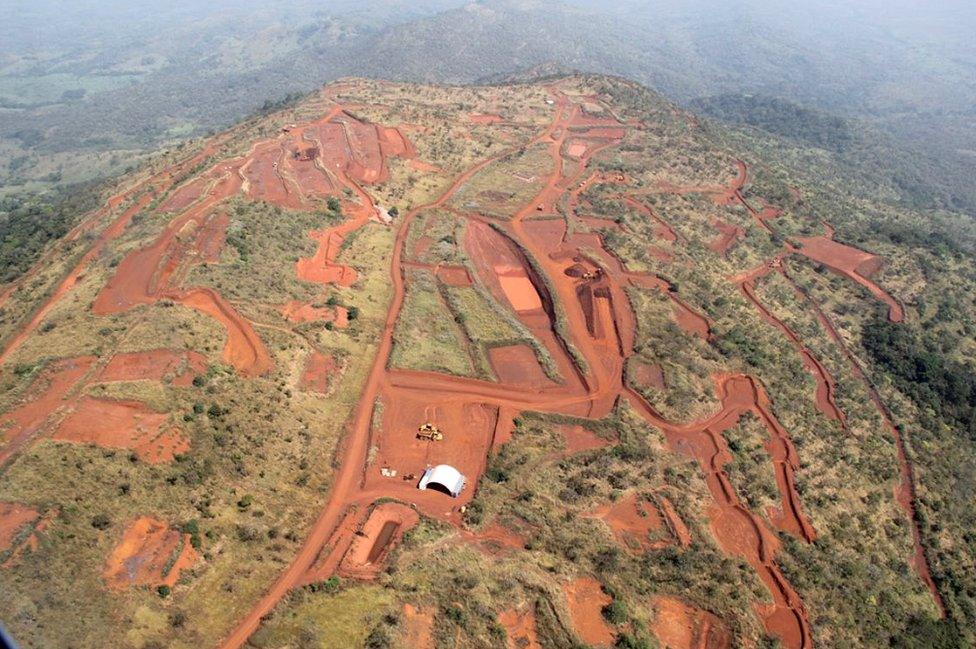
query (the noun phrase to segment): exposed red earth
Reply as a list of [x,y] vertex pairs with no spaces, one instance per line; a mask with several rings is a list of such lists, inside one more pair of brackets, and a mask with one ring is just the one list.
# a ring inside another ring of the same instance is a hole
[[526,547],[526,539],[515,531],[497,523],[493,523],[476,532],[461,530],[462,537],[477,545],[490,555],[499,555],[510,551],[521,550]]
[[691,535],[686,525],[676,511],[669,499],[663,496],[658,496],[658,502],[660,506],[660,510],[672,534],[677,541],[679,546],[685,548],[689,547],[691,543]]
[[314,350],[306,360],[301,379],[301,387],[305,390],[311,392],[317,392],[321,394],[328,394],[330,387],[341,371],[341,365],[330,355],[326,355]]
[[152,517],[147,516],[136,519],[124,531],[122,537],[107,559],[102,575],[110,589],[120,591],[135,586],[155,587],[160,585],[175,586],[181,572],[192,567],[199,556],[190,543],[190,536],[173,529],[164,522]]
[[418,608],[406,602],[403,607],[403,620],[404,630],[402,638],[405,647],[432,647],[432,636],[434,620],[434,610],[430,608]]
[[54,508],[42,513],[32,508],[22,504],[9,502],[0,502],[0,568],[9,568],[16,565],[27,552],[36,552],[41,542],[41,536],[59,513],[58,509]]
[[[36,552],[41,542],[41,536],[51,524],[60,512],[57,508],[50,509],[42,515],[31,516],[30,520],[16,529],[12,529],[23,515],[24,506],[13,503],[0,503],[0,510],[4,510],[5,504],[8,508],[8,514],[12,513],[16,522],[5,530],[15,534],[9,539],[5,548],[3,538],[0,538],[0,557],[6,554],[6,559],[0,563],[0,568],[8,568],[16,565],[23,557],[26,552]],[[4,535],[5,517],[4,512],[0,511],[0,537]]]
[[888,317],[891,322],[899,323],[904,321],[904,310],[901,304],[871,280],[870,276],[878,271],[883,263],[883,258],[837,242],[826,236],[799,238],[800,245],[797,252],[860,284],[888,306],[889,312]]
[[730,250],[739,239],[745,235],[745,231],[740,227],[732,225],[716,220],[713,224],[720,234],[713,242],[709,244],[709,248],[715,252],[724,255]]
[[563,588],[570,614],[576,631],[582,641],[588,645],[595,647],[608,647],[613,646],[616,636],[615,632],[607,623],[602,613],[603,608],[612,602],[611,597],[603,592],[599,582],[589,577],[582,577],[564,584]]
[[661,366],[658,364],[639,362],[635,365],[634,374],[634,378],[638,384],[645,386],[663,390],[667,389],[665,377]]
[[566,450],[565,455],[572,455],[581,452],[605,447],[613,444],[615,440],[603,438],[597,435],[583,426],[576,424],[568,424],[560,427],[559,430],[564,437]]
[[[677,450],[698,461],[714,501],[709,513],[711,531],[724,551],[749,563],[770,592],[771,603],[756,603],[768,631],[792,649],[812,646],[805,606],[775,563],[779,542],[773,527],[809,542],[815,535],[793,483],[799,460],[761,385],[747,375],[718,377],[721,409],[699,422],[669,422],[623,382],[624,367],[633,353],[636,324],[625,289],[634,285],[659,290],[673,301],[676,321],[689,332],[711,340],[711,324],[659,278],[632,273],[605,248],[595,225],[576,212],[583,189],[594,182],[627,186],[624,174],[598,174],[587,168],[595,154],[621,141],[633,127],[561,93],[558,82],[551,86],[552,121],[527,144],[546,148],[553,165],[541,188],[508,222],[470,213],[464,246],[473,268],[438,267],[437,279],[455,287],[479,283],[534,335],[553,361],[558,381],[544,375],[534,348],[509,344],[489,351],[498,382],[388,368],[393,331],[404,300],[404,248],[407,232],[416,215],[442,207],[472,178],[511,150],[475,162],[431,203],[414,207],[399,219],[389,272],[393,295],[375,359],[340,450],[329,499],[291,564],[224,640],[224,647],[240,647],[290,588],[340,572],[359,577],[375,574],[404,530],[421,514],[460,527],[460,508],[470,501],[491,449],[510,438],[513,418],[524,409],[599,420],[623,398]],[[353,286],[357,270],[340,260],[346,236],[382,213],[365,187],[388,178],[390,156],[413,160],[414,149],[398,129],[365,122],[339,104],[320,119],[292,127],[235,158],[218,162],[171,192],[159,208],[173,217],[151,244],[128,253],[94,301],[93,312],[101,316],[170,300],[219,321],[228,333],[222,358],[246,378],[266,374],[274,363],[252,324],[215,290],[183,285],[192,264],[219,261],[229,220],[225,203],[240,195],[290,209],[321,209],[326,198],[339,197],[345,221],[310,234],[319,245],[313,256],[296,261],[297,277],[324,285]],[[185,386],[206,368],[204,358],[191,352],[161,351],[54,361],[36,377],[22,403],[0,418],[3,434],[0,462],[40,434],[128,449],[150,461],[162,461],[186,450],[168,422],[142,404],[81,395],[83,386],[100,382],[154,380]],[[169,190],[180,173],[204,162],[217,143],[205,152],[110,199],[107,206],[68,236],[95,233],[90,249],[0,354],[4,363],[79,280],[98,256],[160,192]],[[152,517],[134,520],[107,561],[105,576],[111,588],[172,583],[197,558],[185,535]],[[721,434],[747,411],[762,419],[782,501],[766,518],[747,510],[722,468],[732,458]],[[616,532],[633,539],[658,531],[685,547],[692,537],[671,502],[657,495],[654,506],[641,512],[635,497],[597,511]],[[579,634],[594,644],[611,644],[615,637],[600,613],[608,598],[597,581],[585,577],[567,586],[567,601]],[[756,211],[741,196],[749,174],[741,162],[727,186],[685,188],[663,183],[655,191],[705,193],[721,204],[743,203],[762,228],[777,212],[768,206]],[[418,491],[416,479],[428,465],[453,464],[469,479],[457,500],[435,490]],[[330,357],[313,353],[303,371],[303,390],[326,393],[336,368]],[[864,280],[876,268],[828,245],[823,257],[847,277]],[[343,320],[343,313],[304,303],[286,303],[280,309],[290,321]],[[564,427],[567,454],[612,444],[579,425]],[[680,242],[675,230],[639,201],[639,192],[624,192],[625,202],[655,223],[657,237],[669,245]],[[457,539],[515,549],[520,535],[491,526],[476,534],[459,534]],[[430,638],[433,611],[405,610],[408,630],[422,647]],[[531,643],[531,612],[503,612],[508,627]],[[445,433],[442,443],[417,439],[417,427],[430,421]],[[593,230],[568,227],[552,208],[568,195],[570,218]],[[667,390],[658,367],[636,370],[640,381]],[[699,611],[683,612],[690,625],[719,625]],[[823,372],[820,406],[832,403],[830,378]],[[813,240],[802,252],[814,259],[825,244]],[[97,412],[109,425],[92,427]],[[379,498],[397,501],[373,507]]]
[[552,382],[545,374],[538,361],[534,350],[528,346],[523,344],[495,347],[488,349],[489,361],[496,376],[501,383],[515,385],[519,384],[534,388],[551,386]]
[[387,556],[403,537],[404,532],[419,521],[419,515],[415,510],[403,504],[387,502],[374,507],[363,525],[357,532],[338,568],[339,575],[361,579],[372,579],[379,573]]
[[189,450],[189,443],[177,427],[169,423],[168,415],[152,411],[140,402],[103,399],[83,395],[83,390],[88,385],[126,381],[171,381],[173,386],[188,387],[195,376],[206,370],[205,357],[193,351],[152,350],[150,351],[113,354],[104,364],[98,364],[95,357],[89,356],[59,360],[48,364],[29,386],[23,403],[0,417],[4,443],[0,450],[0,467],[33,441],[43,435],[60,442],[91,444],[101,447],[132,451],[140,460],[150,463],[164,463]]
[[501,116],[493,114],[471,114],[469,117],[470,121],[475,124],[495,124],[504,121]]
[[659,596],[654,598],[652,605],[655,615],[651,628],[660,645],[665,649],[729,649],[732,645],[732,635],[725,624],[714,615],[693,606],[675,597]]
[[15,545],[22,530],[28,526],[32,526],[40,517],[39,512],[25,505],[7,502],[0,502],[0,557],[6,553],[16,549]]
[[176,427],[168,423],[169,416],[165,413],[158,413],[150,410],[142,403],[135,401],[121,401],[88,397],[83,397],[77,404],[72,412],[55,431],[52,438],[57,441],[96,445],[100,447],[130,450],[141,460],[150,464],[167,463],[190,449],[189,442]]
[[[638,411],[659,427],[670,429],[674,443],[679,432],[689,435],[723,419],[731,426],[750,405],[762,411],[759,393],[750,381],[729,380],[733,387],[724,400],[723,411],[704,423],[678,427],[663,420],[621,384],[624,361],[633,344],[634,322],[617,276],[620,262],[579,274],[571,269],[588,261],[555,243],[536,239],[523,223],[541,201],[534,199],[497,232],[477,219],[470,221],[466,247],[483,284],[536,334],[556,360],[565,383],[530,392],[475,380],[386,368],[392,333],[403,298],[402,254],[407,228],[418,212],[442,205],[471,176],[488,164],[488,159],[467,170],[437,201],[408,212],[401,224],[392,260],[391,275],[395,291],[379,352],[356,417],[330,501],[293,564],[225,642],[225,646],[239,646],[279,598],[293,585],[329,574],[349,547],[340,539],[356,529],[359,508],[381,494],[409,502],[428,515],[457,523],[456,511],[470,496],[464,494],[454,503],[440,493],[421,492],[398,478],[430,464],[450,462],[475,481],[482,471],[494,431],[508,429],[497,420],[523,408],[599,417],[605,415],[620,393],[637,402]],[[748,513],[731,491],[717,489],[713,526],[721,542],[730,553],[741,556],[754,566],[769,587],[775,604],[760,609],[769,628],[790,647],[809,647],[809,631],[803,606],[772,561],[777,541],[756,516]],[[557,94],[557,118],[536,140],[549,145],[555,169],[539,196],[548,196],[578,184],[577,177],[563,178],[561,152],[567,126],[577,120],[580,112],[563,96]],[[773,425],[771,449],[785,489],[783,519],[803,529],[791,485],[793,456],[781,429]],[[588,372],[580,372],[568,354],[566,342],[554,325],[556,300],[565,308],[568,332],[576,349],[587,361]],[[415,438],[416,425],[431,420],[445,433],[445,443],[422,442]],[[585,633],[613,642],[597,606],[594,624],[584,623]],[[573,593],[587,591],[588,602],[600,597],[599,585],[585,580],[572,587]],[[377,437],[373,437],[372,404],[378,395],[384,404]],[[367,446],[378,448],[371,465],[365,463]],[[730,516],[747,524],[745,529],[724,522]],[[711,474],[716,484],[721,486],[720,469]],[[461,435],[459,446],[450,444],[452,435]],[[695,326],[707,336],[707,322]],[[678,534],[686,544],[687,529]]]
[[74,389],[88,372],[95,360],[93,356],[56,361],[45,367],[29,386],[26,400],[21,405],[0,416],[0,429],[2,433],[3,445],[0,449],[0,468],[16,453],[45,431],[60,410],[66,403],[67,394]]
[[535,615],[531,608],[526,607],[523,609],[509,608],[501,612],[498,617],[498,622],[505,628],[507,637],[507,649],[542,649],[537,637]]
[[863,383],[885,426],[895,442],[900,474],[900,482],[895,488],[895,497],[912,524],[913,552],[911,563],[928,589],[942,616],[946,615],[945,603],[931,575],[931,569],[922,542],[919,528],[920,522],[915,509],[916,494],[914,469],[908,458],[904,440],[887,407],[859,361],[827,315],[816,302],[801,289],[787,272],[782,271],[783,275],[790,282],[798,296],[807,301],[815,312],[819,321],[829,336],[840,348],[849,362],[854,375]]
[[207,367],[206,360],[202,354],[192,351],[153,350],[142,352],[116,353],[98,374],[97,381],[104,383],[122,381],[152,380],[158,382],[169,378],[174,386],[185,387],[190,385],[194,377],[205,372]]
[[605,521],[622,547],[635,554],[642,554],[647,551],[664,548],[672,542],[668,537],[668,530],[661,514],[653,503],[640,497],[635,493],[631,493],[614,502],[602,505],[587,515]]

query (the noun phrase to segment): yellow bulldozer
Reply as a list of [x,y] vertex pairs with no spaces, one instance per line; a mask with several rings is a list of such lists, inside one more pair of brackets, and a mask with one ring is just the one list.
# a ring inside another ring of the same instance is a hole
[[441,431],[437,427],[430,423],[423,423],[418,429],[417,437],[422,440],[435,441],[442,441],[444,437]]

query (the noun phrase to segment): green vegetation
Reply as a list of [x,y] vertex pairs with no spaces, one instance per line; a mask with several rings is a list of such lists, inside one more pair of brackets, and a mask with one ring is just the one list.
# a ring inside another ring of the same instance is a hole
[[437,371],[463,376],[473,376],[475,372],[472,359],[467,349],[463,334],[456,322],[445,314],[448,310],[437,287],[437,281],[429,271],[418,270],[409,273],[406,293],[394,335],[394,346],[391,354],[390,363],[392,367],[407,369]]
[[41,253],[51,242],[64,236],[83,214],[97,206],[98,192],[90,186],[64,188],[44,195],[18,194],[0,197],[0,283],[10,282],[22,274],[36,262]]

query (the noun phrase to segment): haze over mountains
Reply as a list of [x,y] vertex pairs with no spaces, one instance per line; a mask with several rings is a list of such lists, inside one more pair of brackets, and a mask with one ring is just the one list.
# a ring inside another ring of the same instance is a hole
[[742,0],[660,1],[376,0],[98,1],[35,0],[5,7],[0,16],[0,622],[26,647],[482,649],[509,647],[970,649],[976,638],[976,222],[973,9],[956,3]]
[[[934,204],[974,211],[976,196],[967,181],[976,165],[976,47],[970,37],[976,24],[976,10],[966,2],[833,2],[799,3],[764,0],[633,1],[614,3],[513,0],[338,3],[292,2],[217,2],[204,5],[184,0],[160,7],[146,3],[101,3],[84,11],[66,9],[54,1],[17,9],[1,29],[0,136],[11,158],[1,178],[6,182],[46,179],[80,180],[87,174],[36,163],[29,151],[58,152],[138,150],[224,126],[260,107],[264,102],[307,91],[327,81],[350,75],[417,81],[463,83],[497,78],[541,64],[622,75],[647,85],[682,103],[729,93],[769,96],[865,123],[878,130],[871,140],[890,137],[908,172],[904,185],[925,184],[924,199]],[[751,123],[747,115],[729,115],[728,106],[715,112],[724,119]],[[105,172],[104,162],[89,166],[88,175]],[[693,105],[708,113],[711,101]]]

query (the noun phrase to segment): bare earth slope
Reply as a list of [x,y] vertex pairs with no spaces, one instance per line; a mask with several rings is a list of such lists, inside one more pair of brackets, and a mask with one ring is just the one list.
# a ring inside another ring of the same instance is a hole
[[[137,174],[1,297],[4,313],[0,403],[0,604],[4,622],[25,646],[481,647],[646,646],[874,647],[922,633],[965,634],[976,617],[949,584],[974,586],[953,557],[936,556],[902,396],[876,381],[856,338],[865,319],[878,316],[899,327],[916,317],[911,268],[889,272],[883,251],[847,245],[808,201],[816,192],[719,143],[693,119],[639,86],[603,77],[566,77],[535,84],[463,88],[400,85],[352,79],[334,83],[293,109],[247,122]],[[467,477],[459,496],[417,486],[426,468],[449,464]],[[443,440],[417,435],[427,422],[443,432]],[[951,525],[939,543],[963,543]]]

